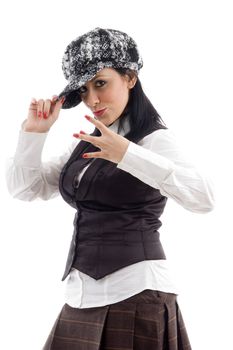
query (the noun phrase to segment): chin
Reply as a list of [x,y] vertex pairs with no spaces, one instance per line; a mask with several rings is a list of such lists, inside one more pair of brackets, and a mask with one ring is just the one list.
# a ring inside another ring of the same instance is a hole
[[120,116],[114,117],[116,116],[110,116],[104,115],[101,117],[102,116],[95,118],[100,121],[106,126],[108,126],[114,123],[119,117]]
[[104,124],[106,126],[107,126],[113,123],[114,122],[106,118],[103,118],[100,117],[96,119],[98,120]]

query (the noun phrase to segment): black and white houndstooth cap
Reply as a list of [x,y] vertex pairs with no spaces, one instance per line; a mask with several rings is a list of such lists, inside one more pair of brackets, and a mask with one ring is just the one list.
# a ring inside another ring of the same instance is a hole
[[62,69],[65,77],[69,82],[65,89],[60,93],[59,97],[64,96],[66,97],[62,107],[64,109],[72,108],[79,104],[81,100],[80,96],[77,90],[88,81],[92,79],[98,72],[104,68],[128,68],[138,73],[143,64],[143,62],[138,50],[137,45],[131,37],[125,33],[118,30],[108,29],[96,28],[80,36],[71,42],[66,49],[62,61]]

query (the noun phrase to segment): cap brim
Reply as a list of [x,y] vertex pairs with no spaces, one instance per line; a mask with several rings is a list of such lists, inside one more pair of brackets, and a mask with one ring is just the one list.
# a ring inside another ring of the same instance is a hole
[[63,97],[64,95],[65,99],[65,100],[63,104],[62,105],[62,109],[67,109],[72,108],[76,106],[82,101],[80,95],[77,90],[67,91],[63,90],[59,95],[59,98]]
[[66,99],[62,106],[63,109],[68,109],[76,106],[82,101],[79,92],[78,94],[78,89],[88,81],[89,81],[94,78],[97,73],[105,67],[109,67],[111,65],[107,64],[100,63],[91,68],[89,66],[89,71],[81,75],[80,73],[80,78],[69,83],[65,88],[59,95],[59,98],[65,95]]

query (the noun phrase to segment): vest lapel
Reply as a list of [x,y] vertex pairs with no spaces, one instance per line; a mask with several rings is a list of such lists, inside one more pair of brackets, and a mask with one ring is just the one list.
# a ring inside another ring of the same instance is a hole
[[[93,161],[93,159],[86,159],[81,157],[83,153],[95,152],[100,149],[90,143],[85,141],[80,141],[79,143],[71,155],[71,156],[61,171],[59,183],[60,191],[64,199],[70,204],[75,207],[75,205],[72,205],[72,198],[76,189],[77,183],[74,182],[77,181],[77,176],[89,163]],[[99,136],[100,134],[99,130],[95,129],[91,136]],[[69,168],[69,171],[66,170]]]
[[[93,178],[94,178],[95,174],[99,171],[100,168],[104,167],[105,164],[110,161],[108,161],[103,159],[97,158],[99,159],[92,159],[93,161],[88,168],[85,173],[85,177],[82,177],[80,181],[79,185],[75,192],[75,196],[76,200],[80,200],[84,199],[87,194]],[[83,187],[82,184],[85,180],[85,184]],[[101,172],[100,175],[101,177]]]

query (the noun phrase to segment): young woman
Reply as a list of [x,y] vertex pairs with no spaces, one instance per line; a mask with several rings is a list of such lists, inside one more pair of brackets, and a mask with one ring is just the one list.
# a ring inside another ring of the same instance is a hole
[[[177,291],[170,279],[165,255],[159,238],[160,218],[169,197],[189,211],[201,213],[211,211],[213,207],[213,197],[210,183],[182,155],[173,136],[143,92],[138,75],[142,62],[136,43],[125,33],[116,30],[96,28],[72,41],[66,48],[62,66],[68,84],[61,94],[50,99],[32,99],[27,118],[23,124],[15,156],[10,163],[7,180],[9,190],[13,196],[22,200],[32,200],[36,198],[49,199],[59,194],[75,209],[74,231],[63,279],[67,279],[65,303],[44,346],[43,350],[95,350],[99,349],[156,350],[186,350],[191,348],[177,301]],[[71,152],[61,156],[57,162],[41,163],[41,154],[47,134],[58,118],[60,110],[77,106],[82,101],[95,116],[85,116],[93,126],[95,131],[90,135],[82,131],[74,135],[76,142]]]

